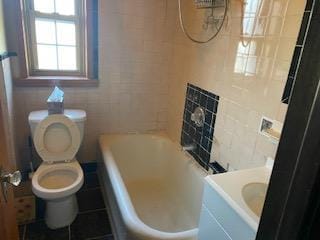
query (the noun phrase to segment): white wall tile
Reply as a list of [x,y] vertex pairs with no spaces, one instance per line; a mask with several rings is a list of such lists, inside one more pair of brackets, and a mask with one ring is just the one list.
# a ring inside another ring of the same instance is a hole
[[259,125],[263,115],[283,122],[286,114],[286,107],[281,102],[281,97],[288,74],[292,56],[305,5],[305,0],[295,4],[290,0],[256,1],[261,4],[257,11],[246,8],[244,21],[253,24],[252,31],[248,32],[243,45],[241,35],[241,1],[230,1],[230,11],[227,25],[231,28],[230,34],[225,31],[210,43],[205,45],[197,45],[185,40],[178,26],[176,29],[173,56],[171,60],[172,71],[170,83],[170,99],[169,103],[170,109],[168,130],[170,137],[178,139],[181,127],[177,129],[178,124],[172,124],[173,121],[180,121],[180,111],[184,105],[185,88],[176,88],[176,81],[182,82],[184,87],[189,82],[219,95],[220,100],[216,122],[214,150],[211,157],[212,161],[217,160],[224,168],[229,165],[230,169],[239,169],[260,166],[264,164],[267,156],[275,157],[277,146],[258,133]]

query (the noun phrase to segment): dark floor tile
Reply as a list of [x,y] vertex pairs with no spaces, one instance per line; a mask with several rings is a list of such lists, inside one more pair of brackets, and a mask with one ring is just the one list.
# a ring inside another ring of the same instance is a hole
[[114,239],[113,235],[111,235],[109,234],[104,236],[92,238],[86,239],[89,240],[114,240]]
[[92,210],[101,209],[105,208],[105,206],[101,191],[101,189],[99,188],[90,188],[92,189],[88,189],[81,191],[80,190],[77,194],[77,198],[79,207],[79,212],[89,211]]
[[113,235],[105,235],[105,236],[94,238],[86,239],[89,240],[114,240],[114,239]]
[[18,226],[19,234],[19,239],[22,240],[23,240],[23,237],[25,229],[26,226],[24,225],[20,225]]
[[36,220],[40,220],[44,219],[45,211],[46,203],[43,199],[36,197]]
[[109,223],[107,214],[105,210],[99,210],[97,211],[80,214],[77,217],[71,226],[71,239],[76,240],[84,240],[93,238],[101,236],[111,235],[111,228]]
[[38,222],[31,223],[26,225],[26,229],[25,240],[68,240],[69,238],[69,232],[68,227],[52,230],[47,227],[44,221],[36,221]]
[[82,163],[81,166],[83,170],[85,173],[92,172],[96,172],[97,167],[97,163],[95,162],[90,162],[86,163]]
[[90,188],[95,188],[100,186],[97,174],[96,172],[91,172],[89,173],[85,173],[84,176],[84,183],[81,189],[80,190],[80,191],[83,190]]

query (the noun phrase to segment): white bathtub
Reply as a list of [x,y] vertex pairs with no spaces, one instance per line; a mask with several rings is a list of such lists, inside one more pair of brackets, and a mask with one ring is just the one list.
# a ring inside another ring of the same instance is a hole
[[186,240],[197,239],[197,227],[200,215],[203,185],[203,180],[206,174],[197,163],[180,150],[178,146],[164,136],[151,134],[126,134],[122,135],[102,135],[99,140],[102,156],[98,166],[100,180],[103,187],[104,196],[116,240],[162,240],[167,239]]

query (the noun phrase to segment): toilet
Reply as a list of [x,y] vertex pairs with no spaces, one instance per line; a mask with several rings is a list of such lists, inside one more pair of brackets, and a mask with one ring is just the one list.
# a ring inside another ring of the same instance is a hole
[[86,118],[86,112],[82,110],[66,109],[63,114],[58,114],[48,115],[48,110],[35,111],[30,113],[28,118],[35,149],[43,161],[32,177],[32,190],[36,196],[45,200],[46,202],[45,221],[48,227],[52,229],[56,229],[70,225],[74,220],[78,212],[78,206],[75,194],[83,184],[84,178],[82,169],[75,156],[79,149],[83,138],[84,126]]

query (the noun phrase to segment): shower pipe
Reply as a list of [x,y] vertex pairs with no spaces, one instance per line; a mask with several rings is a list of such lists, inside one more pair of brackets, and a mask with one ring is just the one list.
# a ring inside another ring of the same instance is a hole
[[196,43],[202,44],[207,43],[215,38],[221,30],[224,24],[226,17],[228,9],[228,0],[225,0],[225,6],[224,13],[223,17],[222,22],[218,28],[217,27],[217,32],[212,36],[208,39],[203,41],[199,40],[198,40],[194,38],[187,32],[185,27],[184,25],[182,13],[181,6],[181,0],[178,0],[179,17],[180,23],[181,28],[186,37],[190,39],[192,41]]

